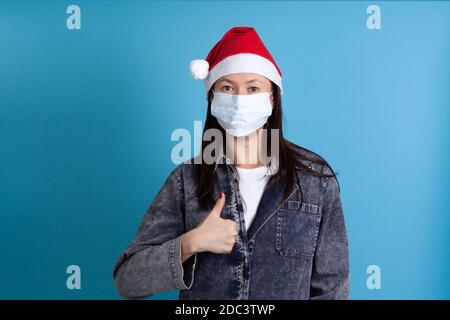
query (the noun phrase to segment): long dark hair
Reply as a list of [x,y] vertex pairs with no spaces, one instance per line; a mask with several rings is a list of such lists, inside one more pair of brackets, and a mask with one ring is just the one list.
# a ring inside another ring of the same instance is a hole
[[[283,200],[287,199],[291,193],[297,179],[296,170],[302,171],[314,176],[321,177],[332,177],[336,178],[336,174],[322,157],[312,151],[297,145],[284,138],[282,128],[282,110],[281,95],[279,87],[272,82],[272,88],[274,100],[274,108],[264,127],[270,133],[270,129],[279,129],[279,154],[278,169],[277,173],[270,176],[267,184],[271,184],[276,179],[284,179],[285,183],[285,189],[283,195]],[[196,167],[195,174],[197,182],[197,188],[194,197],[198,199],[201,207],[206,210],[211,209],[215,202],[213,191],[213,186],[215,179],[215,164],[207,164],[203,161],[198,164],[194,164]],[[213,96],[212,86],[207,95],[208,106],[203,135],[207,129],[217,129],[222,133],[222,137],[225,137],[225,131],[220,125],[215,117],[211,113],[211,104]],[[330,169],[331,175],[314,170],[310,165],[304,164],[305,160],[311,163],[326,166]],[[267,152],[271,154],[270,145],[271,147],[271,135],[267,133]],[[202,138],[201,156],[203,156],[203,152],[210,141],[204,141]],[[298,184],[302,199],[303,194],[300,182]],[[223,139],[223,150],[225,150],[225,139]]]

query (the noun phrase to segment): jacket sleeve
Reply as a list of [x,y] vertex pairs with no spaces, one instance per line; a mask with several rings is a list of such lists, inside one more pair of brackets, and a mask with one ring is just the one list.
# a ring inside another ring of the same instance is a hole
[[[349,286],[350,281],[349,270],[349,264],[348,241],[344,219],[343,211],[338,184],[336,178],[322,178],[322,216],[314,259],[311,280],[310,299],[314,300],[316,299],[345,300],[350,299]],[[330,173],[332,171],[326,170]]]
[[197,259],[197,253],[181,264],[181,240],[185,231],[184,222],[184,195],[181,178],[180,167],[176,167],[166,180],[145,214],[139,228],[135,238],[118,258],[114,266],[113,275],[114,281],[119,294],[125,298],[139,298],[148,297],[157,293],[191,288],[194,278],[194,271]]

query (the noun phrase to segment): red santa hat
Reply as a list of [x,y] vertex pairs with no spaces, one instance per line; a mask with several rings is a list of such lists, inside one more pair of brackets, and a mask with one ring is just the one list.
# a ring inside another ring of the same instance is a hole
[[264,76],[276,84],[280,89],[280,93],[283,94],[281,81],[282,73],[278,66],[258,35],[255,29],[251,27],[233,27],[225,33],[221,40],[213,47],[205,59],[200,59],[192,60],[190,64],[191,75],[196,79],[205,80],[206,93],[208,92],[212,85],[220,78],[225,75],[236,73],[254,73]]

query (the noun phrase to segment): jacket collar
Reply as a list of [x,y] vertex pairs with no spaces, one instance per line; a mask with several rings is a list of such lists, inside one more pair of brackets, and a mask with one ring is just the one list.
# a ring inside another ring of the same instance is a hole
[[[276,176],[272,184],[267,184],[262,196],[257,210],[256,215],[247,232],[247,241],[250,241],[255,235],[264,225],[277,211],[284,203],[283,199],[285,186],[285,179]],[[297,184],[294,184],[294,188],[289,196],[289,197],[296,192],[298,188]]]
[[[264,225],[283,204],[283,198],[285,186],[285,179],[278,177],[273,180],[271,184],[267,184],[262,196],[254,219],[247,231],[247,241],[250,241]],[[239,177],[233,161],[228,156],[221,151],[216,158],[215,169],[216,172],[219,164],[225,164],[225,173],[231,178],[229,179],[222,180],[221,187],[224,191],[229,186],[232,190],[235,186],[233,184],[238,181]],[[271,174],[275,174],[278,169],[278,162],[272,162],[270,170]],[[243,210],[243,209],[239,202],[237,204],[235,199],[230,199],[233,206],[236,204],[238,210]],[[294,187],[289,197],[297,191],[298,186],[295,182]],[[232,218],[233,214],[229,212],[222,217],[226,218]],[[230,194],[234,194],[230,190]]]

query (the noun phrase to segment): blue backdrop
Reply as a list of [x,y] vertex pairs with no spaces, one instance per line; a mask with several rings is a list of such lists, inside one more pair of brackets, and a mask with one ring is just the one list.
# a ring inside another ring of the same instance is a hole
[[[285,126],[287,138],[324,156],[339,173],[343,204],[350,242],[351,268],[351,295],[353,299],[450,299],[449,213],[450,155],[450,2],[229,2],[96,2],[0,2],[0,299],[100,299],[119,298],[112,281],[112,269],[115,259],[132,239],[146,210],[174,165],[171,161],[171,132],[178,127],[193,130],[193,120],[203,120],[206,108],[203,82],[192,79],[187,66],[192,59],[202,58],[231,26],[254,26],[283,71]],[[372,3],[381,7],[381,30],[369,30],[366,26],[367,8]],[[66,27],[67,7],[76,3],[81,9],[81,30],[70,30]],[[81,290],[68,290],[66,268],[73,264],[81,267]],[[368,290],[366,268],[377,264],[381,269],[381,290]],[[178,292],[158,294],[151,298],[178,299]]]

